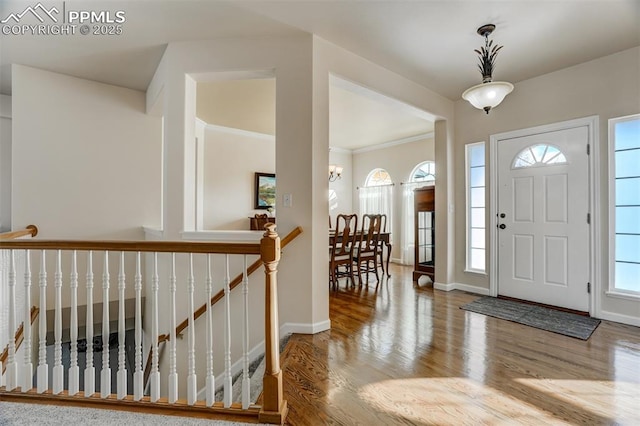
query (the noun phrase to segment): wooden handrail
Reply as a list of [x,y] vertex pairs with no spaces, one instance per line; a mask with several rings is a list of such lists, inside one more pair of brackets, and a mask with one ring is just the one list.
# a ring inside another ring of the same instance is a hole
[[11,240],[9,241],[0,241],[0,249],[26,249],[98,251],[152,252],[189,253],[230,254],[240,254],[255,255],[260,254],[260,243],[227,243],[180,241],[142,241],[108,240],[85,241],[77,240]]
[[[295,228],[286,236],[281,241],[281,247],[284,248],[292,241],[303,232],[302,228],[299,226]],[[261,259],[258,259],[247,268],[247,276],[250,275],[261,267],[263,263]],[[176,327],[176,336],[180,336],[182,333],[188,326],[189,319],[188,318],[180,322]],[[241,272],[229,284],[230,291],[232,290],[242,283],[243,275]],[[224,298],[224,290],[221,290],[211,297],[210,303],[212,306]],[[203,303],[194,313],[194,321],[206,313],[207,303]],[[145,383],[149,375],[151,364],[151,358],[152,354],[150,350],[144,371]],[[164,343],[170,340],[170,334],[162,334],[158,336],[158,344]]]
[[[19,327],[15,333],[16,351],[19,349],[24,339],[24,321]],[[6,369],[6,364],[8,356],[8,345],[6,345],[2,353],[0,353],[0,363],[2,366],[2,372],[4,373]],[[33,324],[39,313],[39,308],[32,306],[30,312],[30,323]]]
[[[298,226],[291,231],[285,238],[281,240],[281,247],[283,248],[302,233],[302,228]],[[258,259],[247,268],[247,276],[250,275],[262,266],[262,260]],[[241,272],[229,284],[230,291],[232,290],[242,283],[243,275]],[[207,304],[205,303],[200,306],[194,313],[194,321],[206,313]],[[210,303],[212,306],[224,297],[224,291],[221,290],[211,297]],[[188,318],[187,318],[176,326],[176,335],[180,335],[188,325]],[[161,335],[159,338],[159,343],[170,339],[170,335]]]
[[0,240],[9,240],[18,238],[29,235],[34,237],[38,234],[38,229],[36,225],[28,225],[25,229],[3,233],[0,233]]

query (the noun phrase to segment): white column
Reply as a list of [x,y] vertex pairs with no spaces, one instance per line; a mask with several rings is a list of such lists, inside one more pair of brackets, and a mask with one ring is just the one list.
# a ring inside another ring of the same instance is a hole
[[152,282],[152,320],[151,339],[152,363],[150,377],[151,394],[150,397],[151,402],[157,402],[160,397],[160,374],[158,368],[159,357],[158,350],[158,293],[159,285],[157,252],[154,252],[154,258]]
[[16,281],[15,258],[15,254],[14,250],[10,250],[8,282],[9,286],[9,292],[8,311],[9,315],[8,322],[8,353],[6,371],[6,390],[11,391],[18,387],[18,366],[15,357],[16,347],[15,343],[16,321],[15,302],[16,304],[15,289]]
[[211,300],[212,296],[212,284],[211,261],[211,255],[207,253],[207,267],[206,288],[207,298],[206,321],[207,366],[206,387],[206,406],[211,407],[215,401],[215,377],[213,371],[213,336]]
[[61,250],[57,250],[56,263],[56,269],[54,275],[55,297],[55,309],[54,313],[55,317],[54,330],[54,355],[53,380],[52,393],[56,395],[61,393],[64,386],[64,382],[63,378],[64,368],[62,364],[62,308],[61,304],[62,292],[62,279],[61,256]]
[[194,295],[195,283],[193,267],[193,254],[189,252],[189,266],[188,289],[188,295],[189,299],[188,306],[189,311],[188,324],[188,366],[187,389],[187,401],[188,405],[194,405],[197,398],[197,377],[195,371],[195,345],[194,300]]
[[230,408],[232,401],[232,387],[231,364],[231,341],[230,318],[230,292],[229,259],[229,255],[225,253],[225,276],[224,280],[225,308],[224,334],[225,338],[224,354],[224,364],[225,366],[223,386],[224,390],[224,395],[223,404],[225,408]]
[[104,258],[103,281],[103,298],[102,305],[103,309],[102,324],[102,358],[101,381],[101,398],[107,398],[111,393],[111,370],[109,366],[109,338],[110,334],[109,315],[109,274],[108,251],[104,251]]
[[171,405],[176,402],[178,398],[178,376],[176,370],[176,366],[177,362],[176,357],[176,318],[176,283],[175,260],[175,253],[171,253],[170,278],[170,322],[169,359],[168,396],[168,401]]
[[24,329],[24,339],[23,343],[24,349],[24,360],[22,372],[22,391],[25,392],[29,391],[33,386],[33,367],[31,359],[32,341],[31,310],[31,278],[30,255],[30,250],[25,250],[25,262],[24,285],[25,291],[24,310],[25,314]]
[[141,400],[144,388],[143,377],[144,376],[142,364],[142,325],[141,302],[142,279],[141,270],[141,257],[140,252],[137,252],[136,257],[136,271],[134,283],[135,287],[136,299],[135,326],[135,371],[133,379],[134,379],[134,400],[137,401]]
[[93,359],[93,334],[94,330],[93,305],[93,295],[94,279],[93,272],[92,251],[89,251],[87,257],[87,263],[86,286],[87,290],[86,319],[86,365],[84,375],[84,391],[85,397],[89,397],[95,393],[95,369]]
[[79,392],[79,369],[77,361],[78,359],[77,343],[78,331],[77,304],[77,290],[78,284],[77,261],[77,252],[75,249],[72,253],[72,261],[70,278],[71,298],[70,338],[70,359],[69,378],[68,393],[72,396]]
[[39,364],[37,370],[37,393],[44,393],[48,388],[48,366],[46,360],[46,336],[47,332],[46,317],[46,293],[47,279],[45,254],[45,250],[41,250],[41,262],[39,278],[40,297],[39,328]]
[[127,373],[125,363],[125,293],[126,279],[124,269],[125,257],[124,252],[120,252],[120,261],[118,277],[119,305],[118,336],[118,361],[117,384],[117,399],[124,399],[127,394]]

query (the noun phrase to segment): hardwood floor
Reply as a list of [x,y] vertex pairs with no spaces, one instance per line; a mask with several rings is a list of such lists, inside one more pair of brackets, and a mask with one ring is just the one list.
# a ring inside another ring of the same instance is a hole
[[462,310],[458,307],[480,296],[459,291],[443,292],[428,287],[414,287],[410,268],[392,265],[392,277],[368,288],[347,288],[342,280],[339,290],[331,291],[330,308],[331,330],[314,335],[293,335],[282,357],[285,396],[291,408],[286,422],[291,425],[484,425],[528,424],[640,425],[640,328],[603,321],[588,341],[584,341]]

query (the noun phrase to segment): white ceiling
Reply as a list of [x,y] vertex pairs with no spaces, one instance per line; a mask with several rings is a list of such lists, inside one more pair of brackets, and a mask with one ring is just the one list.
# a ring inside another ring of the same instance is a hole
[[[482,1],[478,0],[456,1],[441,0],[419,1],[221,1],[185,1],[173,0],[101,1],[75,0],[65,2],[68,8],[91,10],[125,10],[126,20],[122,36],[0,36],[0,93],[10,94],[10,64],[14,62],[145,91],[168,42],[242,36],[292,35],[301,31],[315,34],[399,73],[453,100],[457,100],[464,89],[480,81],[473,50],[483,43],[475,30],[485,23],[496,23],[495,41],[505,46],[497,59],[496,79],[516,82],[640,45],[640,0]],[[8,0],[0,2],[0,19],[37,2]],[[62,1],[42,0],[43,5],[61,7]]]
[[[493,39],[504,46],[497,59],[495,79],[517,82],[640,45],[640,0],[567,0],[545,1],[502,0],[490,1],[471,0],[463,1],[436,0],[422,1],[244,1],[165,0],[109,1],[72,0],[65,3],[66,8],[78,10],[123,10],[127,14],[122,35],[116,36],[26,36],[0,35],[0,93],[11,94],[11,63],[17,63],[139,90],[145,91],[168,42],[232,37],[283,36],[312,33],[409,78],[452,100],[457,100],[466,88],[480,82],[474,50],[482,45],[483,39],[476,34],[476,28],[487,23],[497,24]],[[391,118],[397,112],[381,111],[385,108],[397,109],[395,103],[380,106],[381,99],[373,99],[360,93],[339,87],[332,90],[332,99],[342,99],[345,113],[332,111],[332,126],[338,127],[359,122],[358,112],[377,111]],[[0,20],[36,4],[38,0],[28,1],[2,0],[0,4]],[[347,138],[354,149],[360,143],[361,135],[352,134]],[[62,1],[42,0],[45,6],[62,8]],[[377,129],[367,119],[368,124],[360,126],[380,135],[384,131]],[[416,125],[416,117],[402,116],[408,127]]]

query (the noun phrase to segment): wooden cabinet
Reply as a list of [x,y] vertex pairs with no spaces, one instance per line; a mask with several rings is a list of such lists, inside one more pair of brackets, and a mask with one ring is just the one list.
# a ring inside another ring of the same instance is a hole
[[420,276],[427,275],[433,282],[435,278],[435,186],[419,188],[414,190],[415,238],[415,255],[413,276],[413,280],[417,281]]

